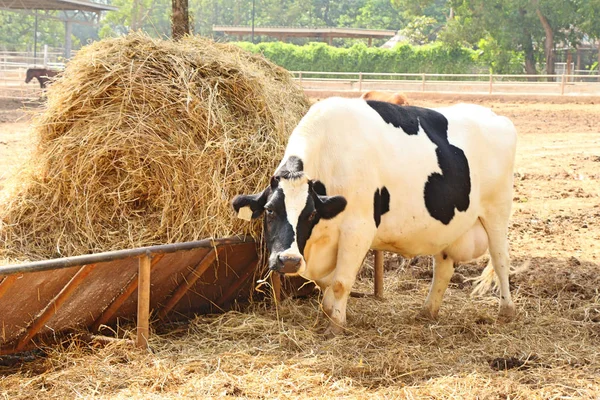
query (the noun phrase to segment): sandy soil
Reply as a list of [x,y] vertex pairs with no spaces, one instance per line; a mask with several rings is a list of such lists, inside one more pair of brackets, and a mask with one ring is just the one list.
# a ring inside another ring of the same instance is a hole
[[[72,397],[143,398],[199,396],[253,398],[337,397],[356,398],[600,398],[600,158],[600,106],[589,101],[566,103],[477,98],[471,99],[513,119],[519,133],[513,212],[510,233],[511,256],[517,271],[510,280],[518,311],[517,321],[504,325],[494,322],[497,301],[492,295],[481,299],[468,298],[472,286],[466,280],[479,274],[487,259],[459,266],[448,291],[437,324],[415,322],[414,315],[424,300],[431,277],[430,261],[424,257],[408,262],[386,254],[385,302],[352,298],[349,303],[349,335],[325,342],[316,331],[319,309],[316,299],[286,301],[279,308],[279,319],[270,307],[256,304],[244,314],[202,317],[191,323],[179,336],[156,336],[153,354],[131,352],[123,346],[52,353],[49,358],[0,368],[0,398],[25,398],[43,393],[45,397]],[[13,121],[23,113],[11,109],[11,118],[0,119],[0,190],[4,179],[29,154],[32,142],[27,121]],[[413,104],[434,107],[470,99],[418,99]],[[371,272],[367,266],[356,285],[358,290],[372,290]]]

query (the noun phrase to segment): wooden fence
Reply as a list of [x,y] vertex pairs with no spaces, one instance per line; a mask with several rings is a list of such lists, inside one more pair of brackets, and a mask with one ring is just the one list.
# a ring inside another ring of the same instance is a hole
[[582,74],[588,71],[575,71],[579,74],[546,75],[511,75],[489,74],[446,74],[388,73],[332,72],[295,71],[292,74],[305,90],[339,91],[360,92],[371,90],[387,90],[392,91],[479,94],[518,94],[541,95],[600,95],[600,75]]
[[[507,95],[513,94],[536,95],[600,96],[600,75],[594,75],[586,71],[577,71],[573,74],[549,75],[511,75],[489,74],[442,74],[335,72],[293,71],[292,75],[306,91],[362,92],[370,90],[380,90],[410,92],[426,92],[437,93]],[[0,56],[0,98],[9,98],[26,100],[39,98],[41,94],[39,86],[35,80],[26,85],[24,81],[26,69],[34,66],[25,62],[3,62]],[[55,63],[48,62],[46,66],[51,69],[63,70],[65,65],[59,62]]]

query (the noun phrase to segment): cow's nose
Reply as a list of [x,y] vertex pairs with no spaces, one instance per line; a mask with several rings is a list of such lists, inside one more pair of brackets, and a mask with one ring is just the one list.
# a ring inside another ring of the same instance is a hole
[[278,263],[280,267],[278,272],[283,273],[296,273],[300,266],[302,258],[300,256],[288,255],[279,255],[278,258]]

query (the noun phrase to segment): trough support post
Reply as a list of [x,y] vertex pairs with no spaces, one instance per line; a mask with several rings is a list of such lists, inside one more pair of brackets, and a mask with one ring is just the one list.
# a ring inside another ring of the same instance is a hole
[[244,272],[240,275],[238,280],[230,285],[229,287],[219,300],[215,303],[220,307],[223,307],[233,298],[238,294],[240,288],[255,271],[258,261],[256,258],[255,260],[251,262],[245,267]]
[[271,276],[272,285],[275,299],[276,303],[279,304],[281,300],[281,278],[279,274],[277,273],[272,273]]
[[[102,313],[92,326],[91,330],[95,332],[99,331],[102,325],[106,324],[129,298],[138,287],[138,277],[136,273],[131,279],[125,288],[121,292]],[[164,253],[160,253],[153,256],[151,265],[151,269],[164,257]]]
[[218,256],[219,253],[222,248],[217,249],[219,250],[212,249],[208,252],[190,273],[185,277],[183,281],[172,294],[165,305],[158,314],[159,319],[164,319],[167,315],[178,303],[181,299],[212,264]]
[[379,250],[375,250],[374,267],[374,297],[382,299],[383,297],[383,285],[384,265],[383,261],[384,261],[383,251]]
[[83,281],[95,268],[97,264],[91,264],[82,266],[55,298],[53,298],[40,314],[37,316],[27,329],[25,335],[17,342],[16,351],[22,351],[32,338],[44,327],[46,323],[70,297],[76,289]]
[[140,348],[148,348],[149,328],[150,298],[150,279],[151,263],[149,254],[144,254],[139,259],[138,286],[137,328],[136,346]]

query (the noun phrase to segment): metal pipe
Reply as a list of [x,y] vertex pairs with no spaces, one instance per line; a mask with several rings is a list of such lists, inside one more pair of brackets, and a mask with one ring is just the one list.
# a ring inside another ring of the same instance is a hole
[[178,243],[159,245],[130,249],[105,252],[101,253],[47,260],[38,261],[29,263],[3,266],[0,267],[0,276],[10,275],[18,273],[27,273],[67,268],[89,264],[93,264],[139,256],[148,253],[154,254],[171,253],[179,251],[192,250],[198,248],[212,248],[218,245],[234,245],[255,242],[250,238],[231,237],[223,239],[208,239],[197,241]]

